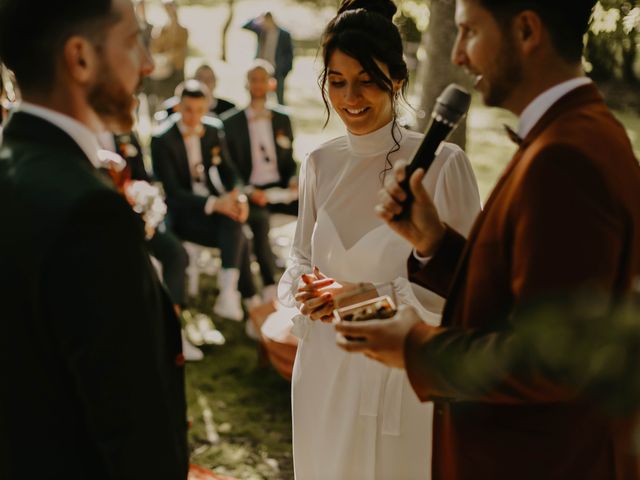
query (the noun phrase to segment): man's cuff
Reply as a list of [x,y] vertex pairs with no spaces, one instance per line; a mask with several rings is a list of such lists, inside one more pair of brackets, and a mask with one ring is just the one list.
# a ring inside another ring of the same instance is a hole
[[210,195],[207,199],[205,206],[204,211],[206,215],[212,215],[215,211],[215,205],[218,199],[219,198],[213,195]]
[[423,257],[418,254],[416,249],[414,247],[413,252],[413,256],[419,263],[421,267],[423,267],[434,257],[432,256]]

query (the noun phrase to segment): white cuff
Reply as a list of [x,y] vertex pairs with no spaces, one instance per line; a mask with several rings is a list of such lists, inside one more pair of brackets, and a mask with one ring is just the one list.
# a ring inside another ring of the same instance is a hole
[[421,265],[421,266],[425,266],[432,258],[432,256],[424,257],[420,256],[417,252],[415,248],[414,248],[412,252],[413,256]]
[[210,215],[214,213],[215,211],[215,205],[218,199],[219,198],[213,195],[210,195],[207,199],[205,206],[204,211],[206,215]]

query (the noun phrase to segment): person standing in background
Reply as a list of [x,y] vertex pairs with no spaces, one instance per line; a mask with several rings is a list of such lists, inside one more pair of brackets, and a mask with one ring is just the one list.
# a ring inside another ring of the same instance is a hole
[[274,67],[275,73],[275,79],[277,80],[276,93],[278,101],[281,105],[285,105],[284,91],[285,93],[285,80],[292,68],[294,54],[292,40],[290,33],[277,25],[271,12],[266,12],[260,16],[249,21],[243,25],[243,28],[254,32],[258,38],[258,42],[256,58],[267,60]]
[[154,27],[151,38],[150,49],[155,65],[154,71],[150,77],[150,82],[148,95],[156,97],[149,100],[151,112],[155,112],[156,106],[168,98],[172,96],[177,85],[184,81],[185,77],[184,71],[188,48],[189,31],[179,23],[178,7],[174,0],[162,0],[169,21],[165,25]]

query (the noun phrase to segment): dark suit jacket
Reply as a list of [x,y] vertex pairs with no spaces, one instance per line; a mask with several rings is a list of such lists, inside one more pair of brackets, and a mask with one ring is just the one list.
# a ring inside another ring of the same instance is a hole
[[128,134],[114,135],[114,139],[116,147],[116,152],[124,158],[130,173],[129,177],[133,180],[139,180],[148,182],[152,181],[151,177],[145,167],[144,162],[143,151],[137,136],[134,132]]
[[[291,35],[287,30],[278,27],[278,39],[275,56],[275,72],[276,78],[284,78],[291,71],[294,57],[293,46]],[[264,41],[263,37],[264,33],[262,29],[255,19],[252,19],[245,23],[242,28],[252,31],[258,36],[258,47],[256,57],[259,55],[261,45]]]
[[[46,121],[24,113],[15,113],[8,123],[0,153],[0,221],[5,228],[0,238],[0,382],[0,476],[3,480],[47,478],[71,480],[160,478],[170,480],[185,479],[188,466],[186,434],[186,410],[179,326],[174,310],[150,263],[140,223],[126,201],[109,184],[67,134]],[[34,456],[34,441],[41,446]]]
[[216,101],[216,105],[210,109],[210,113],[215,115],[215,116],[219,117],[226,112],[231,110],[235,108],[235,104],[231,102],[217,97]]
[[[152,139],[151,144],[152,159],[155,173],[164,186],[169,210],[172,216],[188,215],[195,211],[203,213],[207,198],[194,194],[192,190],[192,182],[186,148],[182,135],[178,127],[179,114],[175,114]],[[219,150],[222,163],[217,168],[224,186],[227,191],[241,185],[240,179],[229,160],[229,155],[222,124],[217,118],[203,117],[203,123],[205,130],[201,139],[202,157],[207,185],[212,195],[221,196],[224,192],[219,191],[212,183],[208,172],[212,166],[213,150]]]
[[537,370],[512,368],[497,384],[487,388],[469,381],[470,373],[461,367],[475,355],[498,356],[509,339],[520,309],[549,297],[565,297],[583,288],[595,289],[615,298],[630,292],[633,278],[640,273],[640,169],[624,129],[609,112],[595,86],[587,85],[572,91],[551,107],[523,142],[495,188],[466,241],[450,229],[437,253],[422,270],[413,259],[409,261],[411,279],[447,297],[441,328],[417,325],[406,340],[406,369],[415,391],[422,400],[435,400],[434,479],[458,480],[511,479],[640,479],[637,459],[631,453],[631,419],[611,419],[592,406],[576,401],[576,393]]
[[[209,115],[216,117],[220,117],[224,113],[235,108],[235,104],[227,100],[219,98],[216,98],[216,103],[214,107],[209,110]],[[166,117],[170,116],[176,113],[176,108],[180,102],[180,98],[176,96],[173,96],[163,102],[161,108],[166,111]]]
[[[247,117],[244,111],[232,110],[222,116],[231,158],[244,183],[248,185],[253,168],[251,147]],[[278,169],[280,176],[280,186],[284,188],[288,186],[289,181],[296,173],[297,166],[293,156],[293,151],[291,147],[293,140],[293,134],[289,116],[277,107],[270,110],[272,114],[272,127],[276,152]],[[288,145],[278,141],[278,137],[288,140]],[[282,148],[284,144],[290,148]]]

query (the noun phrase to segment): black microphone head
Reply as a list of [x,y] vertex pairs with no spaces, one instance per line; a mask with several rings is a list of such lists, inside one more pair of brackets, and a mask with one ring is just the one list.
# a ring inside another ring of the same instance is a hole
[[469,109],[471,101],[471,96],[467,90],[456,84],[449,84],[438,98],[432,114],[432,117],[438,121],[448,124],[453,127],[459,122]]

